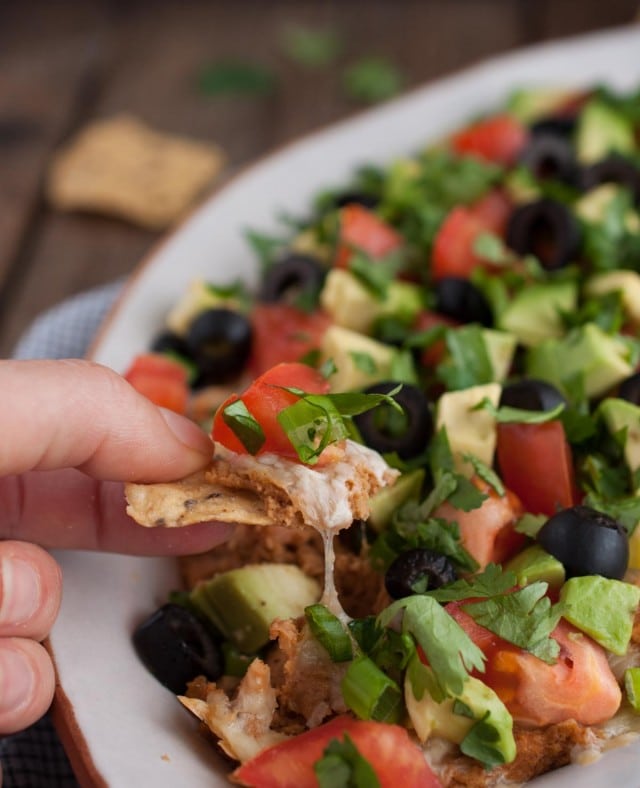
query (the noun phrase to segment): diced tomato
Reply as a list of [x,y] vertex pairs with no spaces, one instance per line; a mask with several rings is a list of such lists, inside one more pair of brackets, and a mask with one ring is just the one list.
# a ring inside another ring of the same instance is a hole
[[341,268],[346,268],[355,248],[362,251],[372,258],[381,258],[402,246],[403,241],[401,236],[388,224],[374,213],[361,205],[355,203],[344,206],[339,213],[339,236],[334,265]]
[[188,375],[186,367],[181,363],[161,354],[153,353],[139,354],[134,358],[124,377],[136,390],[157,405],[181,413],[185,413],[187,406],[189,394]]
[[494,690],[517,722],[527,725],[542,726],[573,719],[584,725],[597,724],[609,719],[617,711],[621,698],[621,691],[608,663],[604,649],[587,636],[562,619],[551,635],[560,645],[560,653],[556,663],[550,664],[506,641],[478,624],[461,608],[466,602],[452,602],[445,607],[487,657],[484,673],[477,672],[473,674]]
[[568,443],[562,423],[558,419],[541,424],[503,423],[498,425],[497,458],[501,476],[507,486],[517,494],[527,511],[537,514],[554,515],[558,509],[572,506],[578,502],[571,449]]
[[472,555],[483,569],[490,563],[500,563],[512,556],[524,545],[525,537],[513,528],[524,511],[521,502],[513,492],[506,490],[504,496],[499,496],[493,488],[477,476],[471,480],[479,490],[488,496],[481,506],[468,512],[457,509],[448,502],[442,504],[434,511],[434,516],[458,523],[461,541],[466,550]]
[[308,313],[288,304],[273,303],[275,304],[256,304],[251,317],[254,332],[251,367],[255,375],[260,375],[281,362],[297,362],[313,351],[318,349],[324,333],[331,323],[331,319],[322,310]]
[[474,244],[479,235],[489,232],[500,236],[504,235],[507,221],[512,209],[511,203],[501,191],[493,190],[471,206],[457,206],[447,215],[435,238],[432,254],[431,275],[435,282],[449,276],[468,278],[477,267],[490,265],[475,253]]
[[346,733],[363,757],[368,761],[377,775],[381,788],[441,788],[441,783],[429,767],[420,748],[411,741],[406,730],[400,726],[368,721],[357,720],[346,716],[341,716],[325,724],[266,749],[237,769],[232,776],[233,780],[244,786],[256,788],[317,788],[318,782],[314,772],[314,764],[321,759],[329,743],[334,740],[343,741]]
[[479,121],[453,135],[450,141],[452,149],[463,155],[471,155],[488,161],[507,166],[514,164],[527,142],[529,136],[527,128],[513,116],[506,114],[499,114]]
[[[446,327],[454,327],[459,324],[451,319],[436,312],[426,311],[422,311],[416,318],[413,328],[417,333],[441,326]],[[444,340],[439,340],[434,343],[422,351],[421,356],[422,364],[429,368],[437,366],[442,360],[446,351],[446,346]]]
[[[213,439],[236,453],[247,454],[247,449],[223,419],[223,409],[233,402],[241,399],[247,409],[260,425],[265,435],[265,441],[258,453],[274,453],[292,460],[298,460],[298,455],[277,419],[278,413],[298,400],[297,396],[287,391],[282,387],[296,387],[308,393],[328,393],[330,384],[314,369],[302,363],[282,363],[269,370],[251,384],[243,394],[230,396],[219,408],[214,418],[212,433]],[[329,460],[333,455],[329,445],[325,459]]]

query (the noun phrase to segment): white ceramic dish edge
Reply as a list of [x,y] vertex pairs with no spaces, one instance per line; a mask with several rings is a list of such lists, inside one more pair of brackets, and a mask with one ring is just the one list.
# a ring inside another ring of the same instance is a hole
[[[301,216],[317,190],[343,182],[359,164],[388,161],[442,135],[474,114],[500,102],[513,86],[550,84],[587,85],[602,81],[622,90],[640,82],[640,28],[634,27],[539,46],[501,56],[412,92],[388,104],[311,135],[252,166],[204,203],[141,267],[106,324],[94,348],[93,358],[121,371],[136,352],[145,348],[169,307],[192,279],[199,277],[220,282],[255,278],[255,264],[241,231],[248,226],[266,230],[273,228],[278,210]],[[62,611],[49,641],[60,679],[56,715],[74,764],[86,785],[130,786],[137,784],[167,788],[178,784],[192,787],[228,785],[220,761],[196,731],[195,725],[170,694],[160,688],[135,659],[128,636],[135,622],[161,603],[178,579],[173,561],[70,553],[58,556],[64,568],[65,592]],[[603,788],[612,784],[629,788],[640,784],[640,747],[632,746],[608,755],[587,769],[574,767],[534,781],[539,788]]]

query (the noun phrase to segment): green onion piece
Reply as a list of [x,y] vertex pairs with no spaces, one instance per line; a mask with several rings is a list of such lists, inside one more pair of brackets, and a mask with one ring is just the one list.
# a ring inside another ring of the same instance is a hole
[[266,438],[261,426],[249,411],[242,400],[238,399],[225,407],[222,413],[222,417],[224,422],[233,432],[243,445],[248,452],[253,455],[256,455],[265,442]]
[[631,667],[626,670],[624,676],[624,682],[625,690],[629,703],[635,711],[640,711],[640,667]]
[[277,419],[302,462],[308,464],[315,464],[323,450],[331,443],[342,440],[349,435],[339,412],[328,397],[321,395],[306,395],[295,403],[279,412]]
[[398,684],[381,671],[369,657],[361,655],[350,664],[342,681],[341,688],[346,705],[361,719],[392,723],[399,722],[403,709],[403,696],[402,691]]
[[305,615],[310,628],[313,635],[327,651],[333,662],[343,662],[351,660],[353,656],[353,648],[351,638],[338,618],[323,604],[314,604],[305,608]]
[[240,678],[244,676],[249,666],[254,659],[256,655],[250,655],[240,652],[234,645],[227,641],[222,643],[222,651],[224,659],[224,675]]

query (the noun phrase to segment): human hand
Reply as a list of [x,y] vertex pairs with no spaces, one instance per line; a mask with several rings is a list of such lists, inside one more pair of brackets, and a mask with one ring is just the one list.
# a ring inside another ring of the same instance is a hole
[[54,693],[54,669],[48,654],[40,642],[49,634],[60,605],[62,582],[59,566],[43,548],[91,549],[145,555],[170,555],[205,551],[226,539],[231,527],[223,524],[203,524],[177,529],[146,529],[136,525],[125,513],[123,481],[156,482],[178,479],[205,467],[212,455],[212,442],[198,427],[179,415],[158,409],[112,371],[89,362],[71,361],[0,361],[0,540],[0,577],[0,733],[13,733],[36,721],[47,710]]

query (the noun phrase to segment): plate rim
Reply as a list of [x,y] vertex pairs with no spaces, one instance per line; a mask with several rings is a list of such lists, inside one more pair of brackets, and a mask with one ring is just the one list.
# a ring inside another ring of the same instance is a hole
[[[136,288],[137,282],[175,236],[183,233],[190,223],[202,214],[230,188],[251,175],[254,170],[287,154],[297,147],[311,143],[331,131],[339,131],[369,118],[393,112],[397,106],[417,101],[430,90],[455,80],[460,80],[505,61],[525,59],[530,56],[543,55],[544,51],[577,46],[596,45],[609,39],[640,37],[640,20],[624,25],[564,36],[510,48],[500,53],[482,56],[463,66],[420,83],[390,100],[375,106],[356,110],[337,120],[328,122],[292,138],[239,166],[233,174],[216,186],[173,227],[152,244],[127,277],[119,294],[103,320],[91,342],[85,357],[89,360],[94,360],[119,313]],[[59,680],[55,649],[48,637],[44,644],[53,662],[56,675],[56,686],[50,712],[53,723],[79,783],[88,788],[107,788],[109,784],[99,770],[91,753],[96,743],[90,744],[77,720],[74,704]]]

